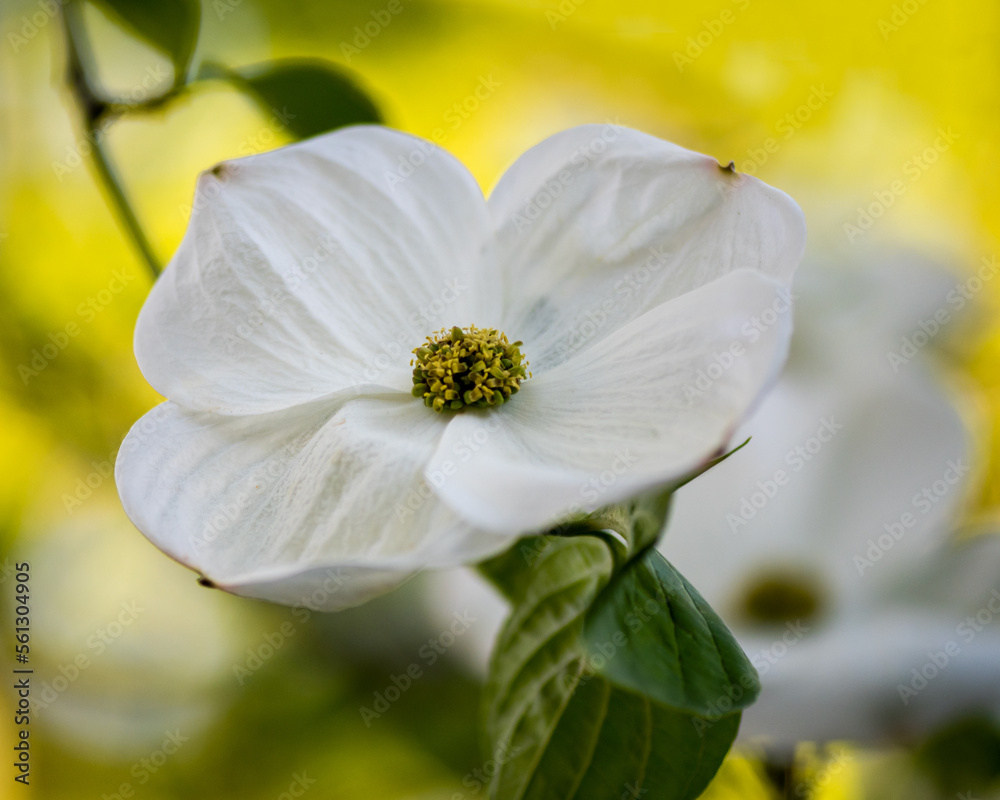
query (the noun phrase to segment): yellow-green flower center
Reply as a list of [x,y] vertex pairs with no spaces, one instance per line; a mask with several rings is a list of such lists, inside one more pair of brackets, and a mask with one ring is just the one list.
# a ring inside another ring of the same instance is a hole
[[525,371],[528,365],[520,350],[521,341],[509,343],[505,334],[495,329],[470,326],[465,329],[457,327],[442,330],[428,337],[426,343],[415,349],[412,393],[414,397],[422,398],[425,405],[437,412],[460,409],[469,406],[476,407],[499,406],[519,391],[519,383],[531,374]]
[[743,598],[743,614],[747,621],[754,624],[774,625],[788,622],[812,620],[819,616],[823,609],[823,595],[815,579],[809,579],[795,572],[781,570],[759,576],[755,582],[748,587]]

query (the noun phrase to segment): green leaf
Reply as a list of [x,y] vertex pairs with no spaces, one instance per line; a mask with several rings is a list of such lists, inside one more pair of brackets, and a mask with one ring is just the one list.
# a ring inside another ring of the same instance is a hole
[[263,108],[278,117],[294,137],[302,139],[352,124],[383,122],[382,116],[375,104],[347,72],[330,62],[318,59],[300,60],[296,59],[272,62],[234,70],[220,71],[220,67],[209,67],[201,77],[226,77],[257,100]]
[[[512,611],[497,641],[487,688],[487,730],[499,768],[490,787],[495,800],[531,798],[571,798],[583,800],[640,795],[648,800],[684,800],[697,797],[715,774],[736,735],[741,710],[757,695],[756,673],[734,639],[708,605],[650,544],[649,530],[661,530],[670,496],[663,494],[575,521],[564,530],[575,535],[537,537],[482,566],[486,573],[511,600]],[[588,527],[601,522],[615,522],[613,537]]]
[[134,34],[168,55],[174,66],[174,86],[180,86],[186,82],[188,69],[196,47],[201,19],[201,6],[197,0],[93,0]]
[[582,683],[572,695],[527,784],[518,780],[507,794],[502,784],[495,784],[495,797],[522,797],[527,799],[572,798],[576,800],[604,800],[608,798],[631,797],[653,800],[698,797],[713,777],[736,735],[739,722],[739,714],[728,715],[715,725],[707,727],[703,736],[696,734],[694,717],[658,705],[645,698],[617,688],[605,679],[593,678]]
[[652,549],[624,569],[599,596],[587,616],[584,636],[590,664],[599,663],[598,673],[617,685],[644,694],[662,704],[711,719],[748,706],[758,697],[760,686],[756,671],[725,625],[696,590],[658,551]]

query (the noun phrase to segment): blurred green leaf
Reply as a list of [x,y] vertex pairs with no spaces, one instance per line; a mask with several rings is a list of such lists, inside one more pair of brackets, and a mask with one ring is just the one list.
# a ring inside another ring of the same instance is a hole
[[483,565],[483,570],[511,600],[512,611],[497,641],[487,689],[487,730],[498,767],[490,791],[496,800],[571,796],[578,800],[628,796],[673,800],[697,797],[715,774],[737,733],[741,709],[754,700],[759,689],[755,671],[727,629],[696,591],[651,546],[663,525],[669,503],[669,492],[603,510],[571,524],[559,535],[526,540],[509,552]]
[[239,87],[250,93],[266,110],[275,114],[296,138],[306,138],[344,126],[362,123],[380,123],[384,120],[376,105],[347,72],[330,62],[318,59],[277,61],[233,70],[225,70],[209,65],[201,77],[227,77]]
[[201,8],[198,0],[117,0],[92,0],[107,11],[133,33],[167,54],[174,65],[174,86],[180,86],[186,82],[187,74],[197,43],[201,19]]

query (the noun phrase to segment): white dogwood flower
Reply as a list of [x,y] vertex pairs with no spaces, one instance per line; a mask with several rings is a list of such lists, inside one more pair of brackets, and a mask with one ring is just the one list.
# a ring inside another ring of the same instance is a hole
[[553,136],[517,159],[486,201],[471,174],[446,152],[426,141],[381,127],[352,127],[262,155],[224,163],[200,176],[187,234],[139,315],[135,338],[136,359],[147,380],[167,399],[129,432],[115,470],[119,491],[128,516],[157,546],[226,591],[329,610],[359,602],[424,568],[473,563],[506,548],[517,536],[675,480],[716,454],[782,365],[790,333],[786,287],[804,249],[804,221],[799,207],[784,194],[703,156],[632,130],[609,125],[575,128]]
[[904,262],[861,266],[808,264],[796,278],[796,331],[788,364],[780,381],[738,435],[755,437],[743,450],[678,491],[661,550],[722,615],[761,674],[763,690],[758,702],[745,712],[740,734],[788,747],[801,740],[909,741],[966,712],[1000,713],[1000,536],[955,548],[950,542],[956,511],[970,487],[970,438],[959,412],[919,351],[944,335],[958,307],[947,299],[956,282],[940,271]]

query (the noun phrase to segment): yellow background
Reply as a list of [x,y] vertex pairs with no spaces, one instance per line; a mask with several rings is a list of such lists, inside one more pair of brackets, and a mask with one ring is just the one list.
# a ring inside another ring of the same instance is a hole
[[[32,562],[34,659],[42,680],[50,681],[81,652],[93,660],[39,719],[33,788],[23,791],[0,773],[0,796],[101,797],[132,783],[139,797],[276,797],[304,770],[322,782],[315,797],[475,797],[461,782],[476,718],[474,682],[460,666],[449,665],[422,707],[362,731],[353,698],[369,696],[363,676],[374,670],[378,681],[403,666],[432,623],[410,618],[407,592],[340,619],[308,622],[244,688],[234,682],[232,666],[286,619],[286,611],[200,589],[189,574],[157,553],[125,520],[106,470],[129,424],[159,400],[136,370],[130,332],[151,280],[118,227],[81,149],[81,133],[65,87],[59,26],[44,1],[6,0],[0,10],[0,319],[0,531],[5,559]],[[993,2],[926,0],[824,3],[754,0],[678,3],[596,0],[553,2],[398,0],[402,9],[361,47],[357,34],[388,2],[205,2],[200,57],[237,66],[285,56],[320,55],[353,69],[394,126],[425,136],[443,128],[443,145],[467,164],[487,191],[516,156],[549,134],[580,123],[614,120],[737,164],[796,197],[808,219],[811,251],[853,261],[906,250],[938,261],[962,280],[997,253],[1000,233],[1000,6]],[[159,256],[166,262],[182,234],[196,174],[219,161],[289,141],[250,100],[220,83],[205,83],[162,113],[124,116],[108,133],[108,143]],[[966,512],[969,526],[990,528],[999,517],[1000,335],[1000,279],[975,296],[967,325],[948,342],[944,375],[981,424],[980,482]],[[899,755],[852,751],[821,792],[824,797],[896,796],[929,797]],[[138,91],[169,62],[88,9],[104,84],[118,94]],[[764,796],[759,769],[733,758],[712,790],[719,797]],[[132,770],[177,725],[192,739],[144,784]],[[898,179],[906,185],[871,228],[850,240],[844,227]],[[87,642],[131,601],[145,609],[100,653]],[[19,369],[72,322],[80,329],[36,375]],[[5,572],[0,607],[10,609],[12,582]],[[495,88],[474,103],[468,99],[483,82]],[[945,131],[949,144],[927,155]]]

